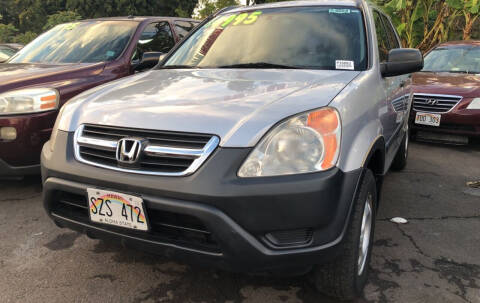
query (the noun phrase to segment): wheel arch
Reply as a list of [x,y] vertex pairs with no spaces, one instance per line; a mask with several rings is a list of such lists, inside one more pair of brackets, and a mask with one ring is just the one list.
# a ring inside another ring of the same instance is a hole
[[377,203],[376,207],[378,208],[380,201],[381,191],[383,183],[385,172],[385,161],[386,153],[385,140],[382,136],[378,136],[372,144],[369,151],[366,156],[363,162],[362,166],[364,170],[367,169],[371,170],[375,176],[377,192]]

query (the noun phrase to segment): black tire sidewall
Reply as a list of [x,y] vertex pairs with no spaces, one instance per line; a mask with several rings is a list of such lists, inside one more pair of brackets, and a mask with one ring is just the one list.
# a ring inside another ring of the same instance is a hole
[[[360,188],[359,194],[356,200],[355,213],[360,215],[353,218],[351,229],[355,229],[353,234],[355,241],[355,268],[354,272],[355,276],[355,287],[357,294],[361,294],[367,282],[372,251],[373,246],[375,225],[377,200],[376,185],[375,179],[372,171],[366,170],[362,184],[362,188]],[[362,274],[358,276],[358,265],[360,234],[364,208],[369,194],[372,198],[372,221],[367,258]]]

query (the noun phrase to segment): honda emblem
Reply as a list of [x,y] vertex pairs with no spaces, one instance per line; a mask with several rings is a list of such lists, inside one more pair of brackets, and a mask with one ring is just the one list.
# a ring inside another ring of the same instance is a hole
[[139,160],[141,152],[143,148],[143,142],[141,139],[127,138],[123,138],[118,141],[116,153],[116,158],[118,162],[126,164],[135,164]]

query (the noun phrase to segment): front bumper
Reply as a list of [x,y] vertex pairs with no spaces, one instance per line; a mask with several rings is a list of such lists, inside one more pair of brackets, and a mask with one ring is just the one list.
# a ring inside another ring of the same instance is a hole
[[[126,174],[82,164],[75,160],[73,154],[73,134],[60,131],[57,137],[53,153],[49,142],[45,145],[42,154],[42,175],[44,182],[44,203],[47,212],[58,225],[71,228],[95,237],[112,237],[120,240],[127,245],[169,255],[186,258],[188,262],[197,261],[236,271],[265,272],[296,268],[310,268],[313,264],[323,263],[336,255],[336,251],[348,224],[352,203],[361,175],[361,169],[346,174],[337,168],[325,172],[292,176],[244,179],[236,177],[237,170],[251,149],[245,148],[218,148],[210,158],[195,174],[185,177],[167,177]],[[147,233],[138,232],[92,223],[88,218],[86,191],[88,187],[107,189],[143,197],[149,218],[165,228],[161,221],[176,218],[175,224],[193,223],[209,235],[199,242],[196,236],[190,237],[169,234],[166,228],[153,229]],[[301,245],[279,246],[268,239],[267,235],[279,233],[295,235],[304,230],[310,230],[311,239]],[[75,197],[84,208],[74,209],[63,209],[58,207],[64,197]]]
[[5,162],[0,159],[0,179],[7,178],[21,178],[27,175],[31,175],[40,174],[40,166],[39,164],[26,166],[14,167],[9,165]]
[[5,127],[14,127],[17,132],[17,138],[12,141],[2,141],[0,138],[0,177],[12,177],[36,174],[40,173],[39,165],[40,161],[40,155],[42,147],[49,138],[57,115],[57,111],[11,116],[0,116],[0,128]]
[[440,127],[415,124],[415,118],[417,111],[412,108],[409,120],[411,126],[411,130],[415,132],[418,131],[437,132],[455,135],[474,137],[480,137],[480,110],[472,110],[466,109],[473,98],[465,98],[448,113],[441,114]]

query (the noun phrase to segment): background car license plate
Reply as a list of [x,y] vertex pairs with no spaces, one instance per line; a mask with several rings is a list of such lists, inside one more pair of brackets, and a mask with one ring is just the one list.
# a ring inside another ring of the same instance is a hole
[[441,116],[440,114],[436,114],[426,113],[417,112],[416,115],[415,122],[416,124],[420,124],[432,126],[439,126],[440,124]]
[[144,231],[148,231],[148,225],[142,199],[141,198],[125,194],[104,190],[89,188],[87,190],[88,196],[90,217],[91,221],[106,224]]

